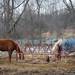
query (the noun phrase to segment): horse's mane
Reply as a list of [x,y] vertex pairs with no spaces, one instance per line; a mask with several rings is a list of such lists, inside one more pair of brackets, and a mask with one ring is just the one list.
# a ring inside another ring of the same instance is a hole
[[58,52],[59,46],[60,44],[61,46],[62,40],[63,39],[59,39],[54,45],[52,49],[50,50],[54,53]]

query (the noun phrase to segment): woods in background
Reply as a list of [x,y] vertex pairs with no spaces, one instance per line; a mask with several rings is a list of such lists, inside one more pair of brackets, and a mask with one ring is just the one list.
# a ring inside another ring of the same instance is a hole
[[57,32],[58,35],[62,35],[62,33],[67,27],[74,28],[75,28],[75,20],[74,22],[75,16],[75,8],[74,4],[75,2],[72,0],[67,0],[69,1],[65,0],[1,0],[0,3],[0,37],[11,38],[15,38],[13,39],[20,38],[29,38],[33,39],[38,38],[40,41],[42,37],[41,36],[42,33],[50,31],[51,32]]

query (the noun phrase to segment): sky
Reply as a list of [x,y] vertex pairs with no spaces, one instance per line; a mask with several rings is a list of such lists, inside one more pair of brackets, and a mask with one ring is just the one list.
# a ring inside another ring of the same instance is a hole
[[[48,5],[47,2],[42,3],[43,6],[41,8],[40,12],[43,13],[49,13],[51,10],[53,6],[52,5]],[[57,3],[55,7],[57,10],[64,9],[64,7],[66,7],[62,1],[63,0],[59,0],[59,1],[58,5]],[[37,12],[36,8],[37,10],[37,4],[36,6],[35,0],[30,0],[29,2],[33,5],[32,9],[36,10],[36,12]],[[19,10],[19,13],[21,13],[23,9],[23,5],[22,5],[16,10]],[[19,0],[16,0],[16,2],[18,6],[19,3],[17,1],[19,1]],[[75,4],[75,0],[71,0],[73,1],[73,4]],[[65,0],[67,1],[68,4],[69,2],[69,0]],[[22,0],[20,0],[20,2],[21,4],[21,1],[24,1]]]
[[[45,13],[49,11],[49,10],[47,2],[44,2],[42,7],[41,8],[41,13]],[[64,6],[63,2],[61,2],[63,0],[59,0],[60,2],[60,4],[58,3],[56,7],[58,11],[59,10],[61,9],[59,8],[63,9],[63,5],[65,8],[65,4]],[[15,4],[16,6],[20,4],[23,0],[15,0]],[[34,4],[33,9],[36,9],[37,5],[35,4],[35,0],[30,0],[31,3]],[[23,5],[22,5],[16,10],[20,12],[18,13],[21,13],[23,9]],[[71,0],[73,1],[73,4],[75,4],[75,0]],[[2,1],[4,0],[0,0],[0,4]],[[65,0],[68,2],[69,4],[69,0]],[[52,6],[50,4],[50,10]],[[50,0],[52,1],[54,0]]]

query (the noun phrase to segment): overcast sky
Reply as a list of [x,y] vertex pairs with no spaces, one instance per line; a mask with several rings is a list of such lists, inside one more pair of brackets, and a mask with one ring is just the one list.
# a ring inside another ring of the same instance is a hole
[[[52,8],[52,5],[48,5],[49,3],[47,5],[47,2],[44,2],[42,3],[42,7],[41,7],[41,13],[44,13],[49,11],[49,7],[51,9]],[[56,4],[56,8],[57,10],[63,9],[63,5],[65,7],[65,5],[63,3],[62,0],[59,0],[60,2],[58,4]],[[35,0],[30,0],[30,1],[34,6],[33,6],[33,9],[36,9],[37,5],[36,5]],[[18,5],[24,0],[15,0],[15,5],[17,6]],[[23,10],[23,5],[20,6],[17,10],[19,10],[19,12],[21,13],[21,11]],[[75,4],[75,0],[72,0],[74,5]],[[3,0],[0,0],[0,4]],[[69,3],[69,0],[66,1]],[[53,2],[53,0],[51,0]],[[57,0],[58,1],[58,0]]]

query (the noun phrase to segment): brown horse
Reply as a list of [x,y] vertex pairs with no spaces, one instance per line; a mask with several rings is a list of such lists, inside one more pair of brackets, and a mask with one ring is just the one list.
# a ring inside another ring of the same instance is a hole
[[11,57],[14,50],[16,50],[16,59],[18,62],[18,56],[20,60],[23,56],[24,59],[24,54],[23,53],[20,49],[17,43],[16,44],[13,40],[5,39],[0,39],[0,51],[4,51],[2,52],[7,51],[8,52],[9,58],[9,62],[11,62]]

